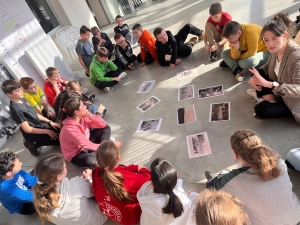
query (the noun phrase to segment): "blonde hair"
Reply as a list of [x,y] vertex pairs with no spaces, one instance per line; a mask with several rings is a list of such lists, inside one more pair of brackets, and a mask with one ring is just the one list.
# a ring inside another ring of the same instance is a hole
[[230,194],[222,191],[217,191],[214,189],[206,189],[199,195],[195,210],[195,217],[197,225],[249,225],[250,223],[249,218],[245,211],[243,203],[239,199],[235,198]]
[[58,153],[52,153],[40,159],[37,163],[34,168],[35,173],[39,180],[39,182],[33,186],[34,199],[33,203],[43,225],[46,219],[51,222],[51,217],[50,217],[52,210],[56,208],[60,208],[58,202],[60,195],[56,188],[57,176],[63,172],[64,168],[64,159],[62,155]]
[[254,169],[261,180],[266,181],[278,178],[281,173],[280,169],[278,167],[278,163],[281,157],[277,153],[273,152],[269,147],[263,144],[259,136],[254,132],[250,130],[240,130],[233,133],[230,140],[233,151],[249,164],[250,167]]
[[81,91],[82,89],[82,88],[79,82],[75,80],[71,80],[67,83],[66,88],[70,88],[70,90],[75,91],[79,91],[77,90]]
[[121,173],[112,170],[116,167],[118,163],[119,150],[113,142],[105,141],[101,143],[96,152],[96,159],[99,166],[99,176],[107,192],[112,195],[113,198],[121,202],[129,203],[133,200],[131,196],[125,188],[124,185],[124,179]]

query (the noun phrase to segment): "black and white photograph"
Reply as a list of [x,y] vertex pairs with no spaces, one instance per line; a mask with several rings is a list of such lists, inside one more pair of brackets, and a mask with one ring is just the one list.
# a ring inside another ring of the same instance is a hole
[[153,81],[144,81],[138,90],[137,94],[138,93],[146,93],[150,91],[153,86],[155,82],[155,80],[151,80]]
[[226,121],[230,120],[230,102],[225,102],[223,103],[217,103],[211,104],[210,111],[210,122],[222,121]]
[[137,109],[138,109],[142,112],[144,113],[145,112],[160,102],[160,101],[162,101],[154,96],[153,96],[149,98],[138,106],[137,105]]
[[223,86],[221,85],[216,85],[218,86],[214,86],[201,89],[198,90],[198,99],[213,97],[224,95],[223,88]]
[[141,120],[138,127],[136,132],[152,132],[159,131],[162,121],[162,118],[158,118],[160,119],[155,119]]
[[184,72],[177,73],[177,80],[181,80],[189,77],[196,76],[198,75],[198,69],[196,68],[189,70],[182,71]]
[[177,121],[179,125],[186,123],[194,122],[198,119],[196,119],[196,115],[194,107],[194,105],[190,105],[182,108],[177,109]]
[[187,141],[188,150],[189,158],[193,158],[212,154],[209,142],[208,137],[206,132],[202,132],[204,133],[201,133],[190,135],[186,137]]
[[182,87],[178,89],[178,101],[180,101],[194,98],[194,85],[188,85],[183,87]]

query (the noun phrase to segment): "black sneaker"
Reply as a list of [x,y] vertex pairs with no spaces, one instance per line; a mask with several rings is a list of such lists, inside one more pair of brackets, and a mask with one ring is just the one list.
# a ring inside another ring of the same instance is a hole
[[90,76],[86,71],[85,74],[87,77],[91,77]]
[[35,157],[38,157],[42,148],[43,147],[37,147],[36,144],[33,143],[29,141],[26,141],[23,137],[23,146],[27,152],[31,155]]
[[232,74],[236,76],[236,75],[240,74],[243,70],[241,67],[237,66],[233,71]]
[[88,99],[92,102],[93,102],[95,98],[95,94],[92,94],[88,96]]
[[219,64],[219,67],[226,68],[224,67],[229,67],[225,62],[223,59]]
[[210,61],[215,61],[217,58],[217,53],[215,50],[214,52],[210,52]]
[[215,177],[208,171],[205,171],[205,176],[208,181],[212,179],[213,178]]

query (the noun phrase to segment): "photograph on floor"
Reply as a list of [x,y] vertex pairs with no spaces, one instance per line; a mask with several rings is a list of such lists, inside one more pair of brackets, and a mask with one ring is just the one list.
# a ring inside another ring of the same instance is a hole
[[177,109],[177,117],[178,121],[177,121],[179,125],[186,123],[194,122],[198,119],[196,119],[196,115],[194,107],[194,105],[190,105],[182,108]]
[[217,103],[211,104],[210,109],[210,122],[222,121],[226,121],[230,120],[230,102],[225,102],[223,103]]
[[151,80],[153,81],[144,81],[138,90],[137,94],[138,93],[146,93],[150,91],[153,86],[155,82],[155,80]]
[[183,87],[179,88],[178,89],[178,101],[180,101],[194,98],[194,85],[190,85],[186,86]]
[[160,102],[160,101],[162,101],[154,96],[153,96],[149,98],[138,106],[137,105],[137,109],[138,109],[142,112],[144,113],[145,112]]
[[219,85],[215,86],[204,88],[198,90],[198,99],[213,97],[224,95],[223,88],[223,86],[222,85]]
[[196,68],[189,70],[182,71],[184,72],[177,73],[177,80],[181,80],[189,77],[197,76],[198,74],[198,69]]
[[136,132],[150,132],[159,131],[162,121],[162,118],[158,118],[160,119],[155,119],[141,120],[138,127]]
[[187,141],[188,150],[189,158],[193,158],[203,156],[212,154],[208,138],[207,133],[208,132],[204,132],[202,133],[201,133],[190,135],[186,137]]

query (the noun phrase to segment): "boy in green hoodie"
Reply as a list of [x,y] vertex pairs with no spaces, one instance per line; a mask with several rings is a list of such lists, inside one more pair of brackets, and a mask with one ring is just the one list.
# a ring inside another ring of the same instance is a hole
[[[92,84],[96,87],[105,91],[105,92],[109,92],[112,86],[116,84],[121,80],[125,78],[128,75],[124,72],[122,72],[122,69],[117,67],[113,62],[108,60],[109,52],[105,47],[100,47],[97,51],[95,56],[93,58],[92,62],[90,66],[90,80]],[[109,73],[108,69],[110,69]]]

